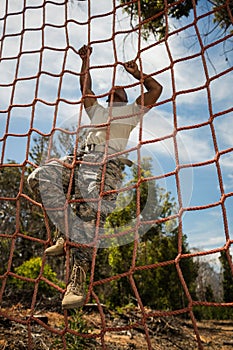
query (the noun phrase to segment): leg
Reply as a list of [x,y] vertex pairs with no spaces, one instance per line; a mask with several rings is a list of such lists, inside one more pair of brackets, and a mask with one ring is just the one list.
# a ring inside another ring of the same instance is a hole
[[[67,207],[67,200],[66,196],[69,186],[71,170],[60,163],[54,161],[36,169],[28,178],[28,183],[32,190],[36,194],[36,199],[42,203],[51,220],[55,223],[60,232],[60,236],[55,245],[48,248],[46,250],[47,255],[60,255],[64,253],[64,247],[66,232],[65,222],[66,218],[66,214],[68,214],[69,220],[70,232],[75,234],[77,242],[86,240],[82,236],[85,232],[81,224],[81,218],[78,221],[70,205]],[[63,308],[82,306],[85,300],[84,286],[86,278],[86,274],[89,268],[90,262],[92,255],[89,247],[89,250],[78,248],[79,264],[77,262],[74,264],[70,279],[70,282],[67,288],[65,299],[62,304]],[[78,181],[78,170],[76,167],[75,171],[74,180]],[[80,223],[80,227],[78,227],[78,223]]]
[[[52,161],[38,168],[31,173],[28,178],[28,183],[35,195],[37,201],[41,202],[45,208],[46,212],[51,220],[56,226],[58,228],[60,237],[56,245],[51,247],[47,248],[45,252],[49,255],[60,255],[64,253],[63,247],[66,229],[65,224],[65,213],[68,213],[69,209],[67,205],[67,201],[66,194],[68,190],[69,186],[71,172],[69,168],[66,167],[62,164],[56,161]],[[72,161],[72,159],[68,158],[64,158],[64,162]]]
[[[82,164],[79,170],[78,179],[75,178],[75,198],[83,201],[77,202],[77,215],[82,221],[82,228],[84,232],[80,235],[80,231],[76,233],[75,226],[71,234],[72,240],[78,243],[81,236],[87,241],[82,243],[90,244],[95,241],[96,228],[98,211],[98,201],[89,201],[91,200],[101,198],[101,208],[98,229],[102,235],[106,218],[114,209],[117,195],[116,193],[111,193],[101,196],[100,192],[102,180],[102,168],[98,165],[94,166],[85,164]],[[74,260],[74,264],[71,276],[70,282],[67,287],[67,290],[63,299],[62,304],[63,308],[66,309],[78,307],[82,306],[85,301],[85,286],[86,274],[91,262],[93,252],[93,248],[89,247],[79,247],[78,249],[74,249],[73,256]],[[117,189],[121,183],[123,166],[120,161],[112,161],[107,164],[103,192]],[[85,156],[83,160],[89,162],[101,162],[102,155],[91,154]]]

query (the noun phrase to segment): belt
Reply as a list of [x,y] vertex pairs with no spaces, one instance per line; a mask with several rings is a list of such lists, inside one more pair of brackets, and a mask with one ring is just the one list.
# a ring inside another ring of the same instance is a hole
[[[104,153],[105,151],[105,145],[89,144],[87,145],[85,145],[85,151],[90,152],[99,152]],[[117,152],[118,151],[113,148],[109,146],[107,148],[108,154],[113,154]]]
[[[86,153],[87,152],[99,152],[104,153],[105,151],[105,145],[89,144],[90,145],[85,145],[84,149]],[[128,159],[124,157],[117,157],[124,165],[128,165],[130,167],[132,166],[133,162]],[[109,155],[119,152],[113,148],[109,146],[107,147],[108,153]]]

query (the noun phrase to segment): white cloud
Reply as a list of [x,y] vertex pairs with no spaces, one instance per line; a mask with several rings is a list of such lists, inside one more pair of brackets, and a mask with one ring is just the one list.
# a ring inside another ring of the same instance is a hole
[[211,208],[206,210],[202,210],[190,212],[186,212],[183,218],[183,229],[185,234],[187,234],[189,243],[191,247],[195,247],[201,250],[209,250],[213,249],[220,248],[226,243],[226,241],[223,224],[223,217],[220,206],[216,208]]
[[[232,169],[233,165],[233,154],[231,153],[227,154],[225,156],[221,156],[220,159],[220,163],[222,167],[227,168],[228,168],[228,170]],[[229,178],[232,178],[232,174],[229,174]]]
[[[160,142],[152,143],[149,146],[153,152],[153,146],[158,154],[159,153],[164,157],[172,157],[175,161],[174,140],[174,136],[176,139],[178,147],[179,160],[181,164],[185,163],[189,164],[208,160],[214,158],[215,154],[211,138],[210,128],[208,127],[201,129],[184,131],[176,133],[170,113],[166,112],[157,111],[156,107],[148,113],[149,114],[144,116],[143,123],[143,135],[142,139],[146,141],[166,138]],[[138,128],[137,128],[131,136],[132,139],[137,139]]]
[[206,130],[196,130],[196,129],[185,132],[179,132],[177,140],[178,143],[180,159],[181,163],[196,163],[205,161],[213,159],[215,156],[215,154],[212,142],[211,135],[209,128],[207,126]]
[[232,143],[233,125],[233,114],[231,111],[231,113],[221,116],[215,119],[214,124],[217,136],[218,144],[220,148],[220,150],[225,148],[232,147]]
[[[22,12],[24,7],[24,4],[22,2],[15,0],[8,2],[6,7],[5,6],[5,10],[6,12],[6,8],[7,8],[9,14],[15,13],[18,12]],[[3,13],[5,14],[5,12]]]
[[[131,33],[123,44],[124,34],[117,34],[114,42],[94,43],[91,61],[93,82],[94,91],[98,94],[107,93],[111,87],[113,79],[113,68],[99,68],[100,65],[115,64],[113,45],[115,43],[116,47],[117,59],[123,61],[136,57],[139,43],[143,50],[141,54],[143,70],[150,74],[170,66],[169,50],[171,51],[173,60],[186,57],[193,51],[188,52],[186,46],[181,44],[184,36],[170,36],[167,45],[163,44],[156,45],[152,39],[147,43],[138,40],[137,34]],[[92,17],[90,22],[91,40],[109,39],[112,34],[113,8],[111,3],[101,0],[97,2],[93,1],[87,2],[70,1],[67,6],[69,22],[67,26],[69,43],[76,50],[88,40],[88,26],[86,22],[88,18],[88,10],[89,2]],[[57,4],[46,3],[45,10],[45,21],[46,25],[44,29],[45,40],[44,44],[57,49],[65,49],[68,44],[64,27],[54,28],[47,24],[54,24],[61,27],[65,22],[65,7],[60,0]],[[196,59],[178,62],[174,66],[176,91],[197,87],[205,82],[201,55]],[[35,30],[28,30],[24,33],[23,50],[40,50],[42,43],[42,30],[41,32],[43,2],[39,0],[28,2],[32,9],[27,9],[25,16],[26,29],[37,29]],[[57,51],[45,49],[42,56],[42,70],[56,74],[61,72],[64,56],[64,51]],[[29,55],[23,55],[20,61],[20,76],[28,76],[35,75],[38,71],[38,54],[35,60]],[[4,39],[4,55],[8,57],[19,53],[19,46],[20,36]],[[157,77],[164,87],[162,99],[170,98],[172,94],[171,73],[169,69]],[[200,95],[191,93],[177,96],[177,107],[188,104],[202,103],[206,98],[206,94],[201,101]],[[22,32],[22,14],[13,16],[8,16],[8,27],[9,33]],[[66,68],[78,73],[81,66],[80,58],[70,49],[67,57]],[[130,28],[129,19],[119,8],[116,19],[115,26],[116,32]],[[119,64],[116,68],[116,84],[129,84],[135,81],[124,70]],[[208,156],[208,143],[204,140],[192,148],[192,159],[197,161],[198,155]],[[57,80],[48,78],[48,83],[43,86],[43,97],[57,94]],[[8,82],[13,81],[14,75],[10,66],[14,60],[2,61],[3,79]],[[23,6],[16,0],[12,0],[10,4],[10,12],[23,11]],[[27,94],[27,87],[17,91],[16,101],[25,101],[25,94]],[[134,100],[140,92],[140,86],[129,90],[129,97]],[[170,128],[161,123],[159,127],[157,122],[157,130],[161,133],[170,132]],[[183,136],[184,144],[194,144],[196,140],[191,137]],[[72,84],[66,79],[67,88],[63,86],[68,92],[72,90]],[[224,92],[230,85],[229,79],[228,83],[221,90],[222,96],[228,96]],[[218,92],[218,102],[221,97],[219,91],[215,91],[213,81],[213,98]],[[144,127],[151,126],[149,117]],[[99,16],[110,12],[106,17]],[[35,6],[41,6],[38,10]],[[194,52],[198,51],[198,45]],[[181,157],[183,153],[181,148]]]

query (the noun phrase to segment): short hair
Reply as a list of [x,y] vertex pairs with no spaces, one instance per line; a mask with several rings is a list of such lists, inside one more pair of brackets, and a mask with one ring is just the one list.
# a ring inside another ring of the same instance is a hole
[[[123,92],[125,98],[125,102],[128,102],[128,97],[126,92],[124,88],[122,87],[117,87],[114,91],[113,95],[114,94],[115,94],[121,97],[122,97],[121,92]],[[111,98],[112,93],[111,92],[108,96],[108,97],[106,101],[107,102],[109,102]]]

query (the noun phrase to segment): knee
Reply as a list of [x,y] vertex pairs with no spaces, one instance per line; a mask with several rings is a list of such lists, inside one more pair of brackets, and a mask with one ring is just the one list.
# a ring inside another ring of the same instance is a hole
[[35,187],[38,186],[39,182],[39,169],[41,168],[38,168],[36,169],[28,176],[27,181],[28,184],[30,189],[33,191],[34,191]]

